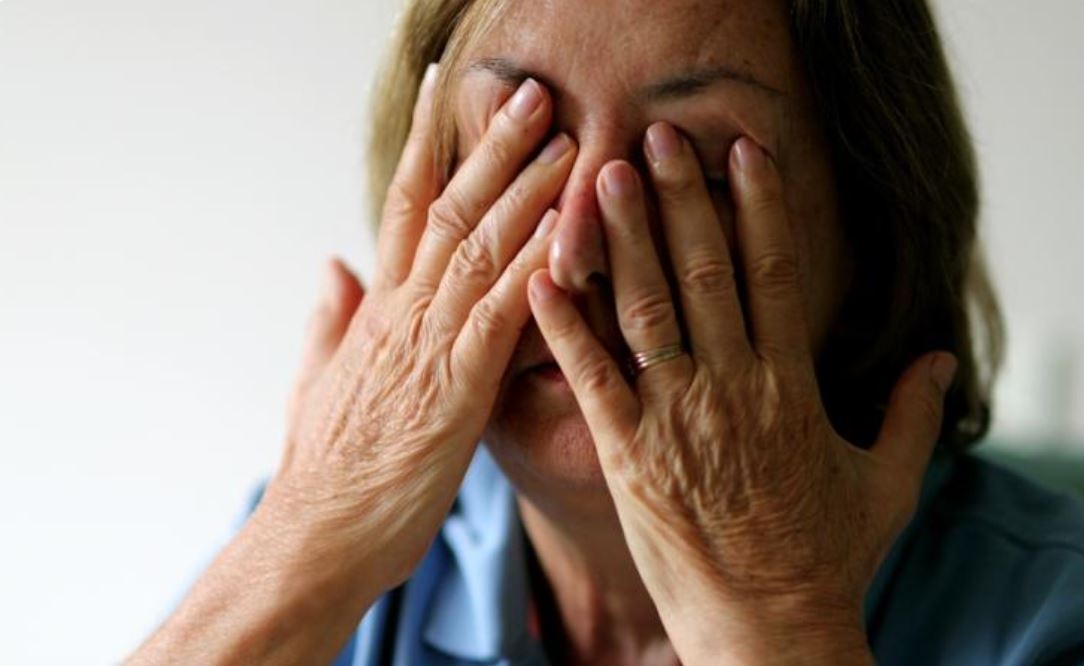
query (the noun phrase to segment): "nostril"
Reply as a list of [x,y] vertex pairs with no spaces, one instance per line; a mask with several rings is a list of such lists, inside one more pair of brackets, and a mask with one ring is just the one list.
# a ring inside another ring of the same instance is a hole
[[562,289],[578,293],[587,293],[591,288],[592,276],[600,275],[605,278],[609,275],[608,266],[601,226],[598,216],[590,210],[585,212],[579,205],[579,199],[571,200],[564,213],[551,249],[550,268],[555,281]]

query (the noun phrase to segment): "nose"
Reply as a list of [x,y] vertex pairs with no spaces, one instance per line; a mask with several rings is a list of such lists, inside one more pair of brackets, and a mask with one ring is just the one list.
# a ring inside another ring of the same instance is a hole
[[555,238],[550,250],[549,265],[552,278],[557,285],[566,291],[583,294],[589,291],[592,282],[596,277],[609,278],[609,272],[601,216],[596,193],[596,181],[603,166],[612,159],[628,158],[629,148],[604,133],[588,134],[581,133],[578,139],[580,143],[577,161],[558,200],[558,209],[561,213]]

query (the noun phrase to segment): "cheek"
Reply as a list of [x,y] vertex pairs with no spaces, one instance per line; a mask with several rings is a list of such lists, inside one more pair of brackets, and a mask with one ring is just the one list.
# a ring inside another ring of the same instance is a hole
[[837,315],[844,291],[848,264],[833,183],[827,166],[810,165],[804,176],[787,183],[789,217],[797,249],[807,307],[807,319],[810,325],[813,347],[819,352]]

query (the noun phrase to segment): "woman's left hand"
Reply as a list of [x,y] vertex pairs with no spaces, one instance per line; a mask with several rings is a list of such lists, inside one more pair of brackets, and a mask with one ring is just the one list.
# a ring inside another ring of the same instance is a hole
[[[572,388],[589,427],[632,555],[678,654],[685,663],[871,662],[861,615],[865,593],[882,560],[916,507],[921,481],[940,430],[944,396],[955,372],[955,357],[942,351],[921,357],[904,372],[893,391],[879,438],[867,451],[850,444],[834,431],[821,404],[794,241],[789,230],[780,176],[767,153],[747,137],[734,143],[729,165],[736,212],[736,237],[745,285],[743,310],[730,251],[692,146],[670,126],[658,123],[648,132],[648,161],[688,334],[688,353],[644,369],[631,386],[619,364],[594,336],[577,309],[543,269],[531,277],[530,302],[536,321]],[[650,231],[643,185],[628,162],[611,162],[600,173],[598,185],[619,322],[629,348],[637,353],[682,342],[676,307]]]

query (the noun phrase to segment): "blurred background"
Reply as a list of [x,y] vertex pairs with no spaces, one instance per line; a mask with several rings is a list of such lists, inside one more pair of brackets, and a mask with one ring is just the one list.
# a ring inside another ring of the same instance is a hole
[[[96,0],[0,0],[0,447],[0,660],[10,663],[115,663],[152,630],[231,532],[255,483],[272,470],[282,441],[284,405],[325,257],[337,253],[368,277],[373,246],[365,218],[363,157],[369,89],[399,3],[335,0],[301,3],[276,0]],[[1079,0],[935,0],[984,167],[985,242],[1008,322],[1010,351],[997,398],[995,435],[979,449],[1057,484],[1073,484],[1084,452],[1084,301],[1078,284],[1084,245],[1079,199],[1084,189],[1083,1]]]

